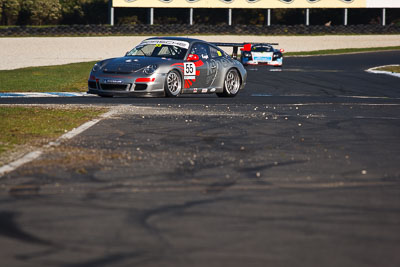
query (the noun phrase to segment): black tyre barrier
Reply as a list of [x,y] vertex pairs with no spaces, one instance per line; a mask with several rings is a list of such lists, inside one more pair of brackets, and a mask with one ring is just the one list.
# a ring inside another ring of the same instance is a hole
[[263,35],[293,35],[326,34],[400,34],[400,26],[394,25],[389,25],[385,26],[379,25],[352,25],[346,26],[342,25],[334,26],[327,26],[313,25],[309,26],[301,25],[273,25],[269,26],[255,25],[235,25],[231,26],[225,25],[186,25],[182,24],[156,25],[138,24],[140,25],[120,25],[116,26],[102,25],[72,25],[68,26],[64,25],[56,26],[34,27],[26,26],[16,26],[0,28],[0,37],[7,37],[49,36],[92,36],[115,35],[180,35],[203,34]]

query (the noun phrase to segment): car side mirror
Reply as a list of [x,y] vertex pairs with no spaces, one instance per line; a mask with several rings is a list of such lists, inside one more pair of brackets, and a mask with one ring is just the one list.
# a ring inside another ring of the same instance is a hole
[[127,51],[125,55],[125,56],[129,56],[128,55],[130,51]]
[[189,54],[187,58],[187,61],[195,61],[199,60],[199,56],[195,54]]

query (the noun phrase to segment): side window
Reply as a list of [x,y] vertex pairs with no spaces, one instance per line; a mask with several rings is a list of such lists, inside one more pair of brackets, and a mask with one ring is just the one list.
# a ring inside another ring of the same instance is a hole
[[208,60],[210,58],[209,49],[208,45],[207,44],[199,43],[195,43],[192,47],[190,53],[190,54],[194,54],[198,55],[200,59],[204,60]]
[[166,56],[170,55],[170,51],[168,47],[166,46],[162,46],[158,53],[158,56]]
[[222,52],[221,50],[214,47],[210,46],[210,50],[211,58],[216,58],[221,57],[225,54],[223,50]]

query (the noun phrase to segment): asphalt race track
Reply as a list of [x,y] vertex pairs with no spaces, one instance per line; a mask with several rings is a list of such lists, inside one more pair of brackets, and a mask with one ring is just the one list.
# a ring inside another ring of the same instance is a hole
[[264,67],[248,67],[249,74],[247,87],[234,99],[223,99],[210,95],[180,97],[175,99],[149,98],[51,97],[41,98],[0,98],[0,104],[76,104],[105,105],[115,108],[116,114],[100,122],[78,136],[48,151],[38,159],[0,178],[0,266],[175,266],[308,266],[323,267],[352,266],[400,266],[400,78],[364,72],[370,67],[400,63],[400,51],[346,55],[286,58],[281,71]]

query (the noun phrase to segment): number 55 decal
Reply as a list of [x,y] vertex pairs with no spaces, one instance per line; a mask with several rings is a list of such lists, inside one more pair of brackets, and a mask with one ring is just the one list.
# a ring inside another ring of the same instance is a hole
[[195,79],[196,71],[196,67],[194,63],[192,62],[188,62],[184,63],[184,79]]

